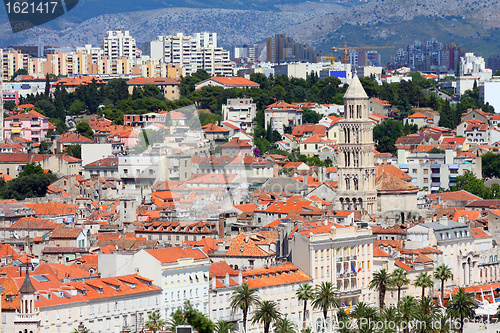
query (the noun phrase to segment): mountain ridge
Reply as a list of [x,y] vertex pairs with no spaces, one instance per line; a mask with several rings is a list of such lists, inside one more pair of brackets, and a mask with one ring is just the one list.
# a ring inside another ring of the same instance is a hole
[[285,33],[300,42],[308,43],[328,53],[331,46],[340,46],[346,41],[362,45],[393,45],[403,47],[409,42],[416,39],[423,41],[433,36],[444,43],[454,42],[469,49],[468,45],[479,48],[484,55],[500,53],[500,35],[497,31],[500,27],[500,0],[487,0],[480,2],[476,0],[450,1],[419,0],[415,1],[403,0],[374,0],[358,5],[321,2],[300,2],[296,0],[281,0],[273,3],[269,10],[212,8],[165,8],[142,11],[100,15],[79,22],[72,20],[71,16],[64,16],[54,25],[41,26],[24,33],[14,34],[8,32],[8,23],[1,24],[0,40],[13,44],[21,42],[35,44],[39,34],[45,44],[77,46],[91,43],[98,46],[107,28],[123,28],[129,30],[139,43],[154,39],[158,35],[179,32],[190,33],[202,31],[218,32],[220,44],[226,47],[243,44],[258,43],[277,33]]

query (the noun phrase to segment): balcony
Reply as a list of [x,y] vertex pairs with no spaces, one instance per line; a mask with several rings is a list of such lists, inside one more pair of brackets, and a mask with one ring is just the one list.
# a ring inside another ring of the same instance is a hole
[[38,121],[34,122],[30,122],[31,127],[40,127],[41,125],[42,124]]
[[343,291],[339,292],[339,297],[346,297],[351,296],[360,295],[362,291],[360,290],[362,289],[353,289],[355,290],[351,290]]

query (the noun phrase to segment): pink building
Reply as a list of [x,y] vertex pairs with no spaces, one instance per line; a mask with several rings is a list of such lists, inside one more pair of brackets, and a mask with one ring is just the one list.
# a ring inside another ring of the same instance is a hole
[[5,118],[4,125],[5,139],[19,138],[19,137],[30,141],[37,142],[43,141],[49,129],[54,129],[55,127],[50,123],[48,118],[44,116],[40,113],[34,110],[30,110],[29,112],[20,114]]

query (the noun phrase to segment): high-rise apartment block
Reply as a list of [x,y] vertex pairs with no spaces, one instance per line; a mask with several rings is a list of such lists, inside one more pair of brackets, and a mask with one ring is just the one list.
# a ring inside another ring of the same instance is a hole
[[129,31],[116,29],[118,30],[107,31],[106,35],[103,39],[102,44],[103,54],[110,59],[116,59],[124,57],[127,58],[132,59],[136,57],[136,42],[134,38],[130,36]]
[[157,39],[146,44],[145,50],[152,59],[160,59],[165,63],[170,64],[181,65],[185,70],[187,74],[193,74],[199,69],[205,70],[212,76],[233,76],[233,66],[230,60],[230,52],[217,45],[217,33],[201,32],[203,33],[197,33],[192,36],[186,36],[180,32],[175,35],[158,36]]
[[278,34],[273,37],[268,37],[266,42],[267,58],[267,62],[276,63],[295,61],[299,61],[318,62],[321,55],[315,49],[308,45],[296,42],[290,37],[280,34]]

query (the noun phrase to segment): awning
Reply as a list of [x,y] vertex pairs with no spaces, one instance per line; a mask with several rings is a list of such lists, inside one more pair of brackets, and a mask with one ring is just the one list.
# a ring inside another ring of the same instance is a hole
[[21,129],[13,129],[12,128],[11,133],[20,133],[21,131]]
[[431,191],[437,191],[441,188],[438,187],[431,187]]
[[449,167],[449,169],[459,169],[459,165],[457,164],[450,164]]
[[409,164],[400,164],[399,168],[402,169],[404,168],[407,169],[409,168]]

